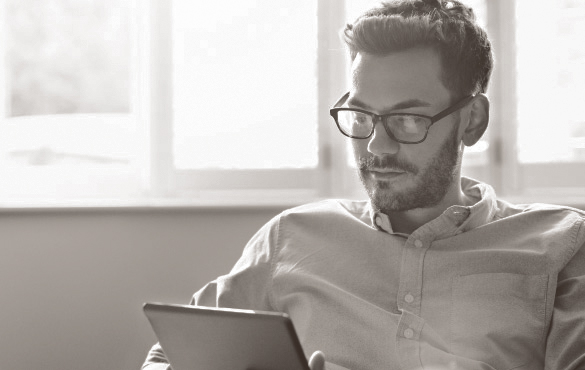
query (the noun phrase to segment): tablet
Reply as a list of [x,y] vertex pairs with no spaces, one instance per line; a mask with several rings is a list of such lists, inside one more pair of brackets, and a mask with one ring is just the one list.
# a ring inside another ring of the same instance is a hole
[[290,318],[285,313],[217,308],[198,306],[172,305],[157,303],[145,303],[143,309],[173,370],[310,370],[306,359]]

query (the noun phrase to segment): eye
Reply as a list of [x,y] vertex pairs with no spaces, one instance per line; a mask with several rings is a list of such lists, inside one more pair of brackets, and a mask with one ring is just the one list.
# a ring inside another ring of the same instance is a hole
[[368,115],[362,113],[356,112],[355,113],[354,120],[354,124],[359,125],[363,125],[368,123],[369,117]]
[[418,126],[416,121],[415,116],[396,116],[396,121],[400,126],[403,132],[414,133],[418,131]]

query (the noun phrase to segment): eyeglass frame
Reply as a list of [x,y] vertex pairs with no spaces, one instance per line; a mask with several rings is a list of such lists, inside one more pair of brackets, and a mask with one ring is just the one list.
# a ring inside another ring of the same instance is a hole
[[[427,138],[430,128],[433,124],[467,105],[476,95],[472,94],[465,97],[433,116],[429,116],[420,114],[406,113],[391,113],[379,115],[359,108],[344,108],[338,106],[345,103],[351,92],[347,92],[336,102],[330,110],[330,114],[334,120],[340,132],[345,136],[354,139],[367,139],[371,137],[375,131],[375,127],[378,122],[382,122],[385,130],[389,137],[393,139],[394,141],[405,144],[416,144],[421,143]],[[412,142],[397,139],[389,128],[386,123],[386,117],[395,116],[405,116],[403,115],[420,117],[429,119],[430,123],[427,127],[424,136],[421,140]],[[357,137],[347,134],[342,130],[338,121],[338,111],[352,111],[366,114],[372,117],[372,131],[365,137]]]

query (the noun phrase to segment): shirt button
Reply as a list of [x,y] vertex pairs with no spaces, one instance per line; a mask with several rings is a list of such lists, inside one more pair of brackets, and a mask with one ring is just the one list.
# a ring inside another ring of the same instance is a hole
[[419,248],[423,247],[423,243],[422,241],[417,239],[417,240],[414,241],[414,243],[415,247]]
[[410,294],[407,294],[404,298],[406,302],[410,304],[411,303],[414,301],[414,297]]
[[404,331],[404,334],[403,332],[405,338],[409,339],[413,338],[414,334],[414,331],[412,329],[408,328]]

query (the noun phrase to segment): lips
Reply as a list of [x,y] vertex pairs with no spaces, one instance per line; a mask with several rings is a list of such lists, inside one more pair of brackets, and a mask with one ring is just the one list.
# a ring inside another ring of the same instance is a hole
[[386,168],[373,168],[368,170],[371,172],[372,172],[384,174],[403,174],[407,172],[405,171],[400,169]]
[[395,179],[407,173],[407,172],[401,170],[391,169],[374,169],[369,171],[371,176],[376,180],[386,180],[386,181]]

